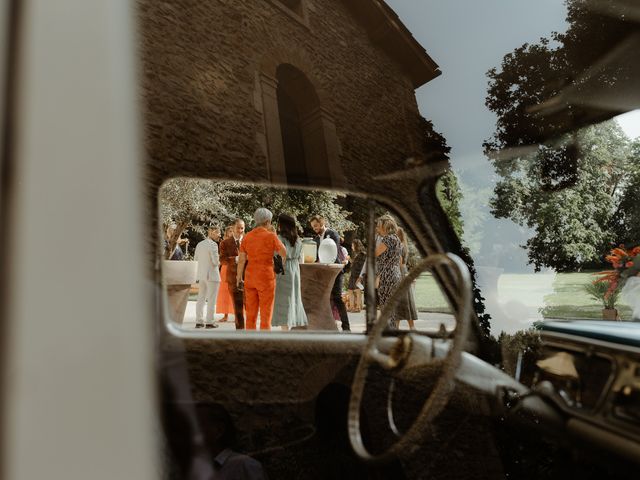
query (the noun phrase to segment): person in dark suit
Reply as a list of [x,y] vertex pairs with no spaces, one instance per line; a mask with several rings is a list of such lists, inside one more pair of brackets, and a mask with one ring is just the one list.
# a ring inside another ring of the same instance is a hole
[[[310,224],[316,235],[315,240],[319,247],[321,241],[326,238],[331,238],[336,244],[338,255],[333,263],[342,263],[340,251],[340,238],[337,232],[331,229],[327,228],[325,218],[319,215],[315,215],[310,220]],[[331,294],[331,300],[336,307],[340,316],[342,331],[350,331],[350,327],[349,320],[346,308],[342,298],[342,291],[344,274],[341,270],[335,281]]]
[[244,234],[245,228],[245,222],[238,217],[233,224],[232,236],[224,240],[220,244],[220,249],[219,253],[221,265],[226,265],[226,278],[222,280],[227,282],[229,291],[233,300],[236,329],[245,329],[244,314],[244,302],[243,291],[238,289],[236,281],[239,250]]

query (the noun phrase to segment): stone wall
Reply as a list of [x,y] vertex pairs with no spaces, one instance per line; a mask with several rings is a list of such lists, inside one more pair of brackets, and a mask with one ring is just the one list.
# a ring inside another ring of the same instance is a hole
[[273,72],[279,64],[288,63],[302,71],[316,88],[322,106],[334,119],[338,140],[338,149],[347,185],[357,190],[370,176],[403,167],[406,156],[420,148],[418,112],[411,81],[400,65],[372,42],[361,19],[355,18],[342,0],[304,0],[305,16],[289,15],[277,0],[138,0],[138,15],[141,22],[140,42],[143,61],[143,94],[145,106],[146,145],[151,196],[164,179],[174,176],[214,177],[267,181],[266,145],[260,86],[260,72]]

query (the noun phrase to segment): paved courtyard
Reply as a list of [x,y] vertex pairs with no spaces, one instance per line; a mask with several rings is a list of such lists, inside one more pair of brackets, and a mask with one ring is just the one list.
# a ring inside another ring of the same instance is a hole
[[[417,330],[428,331],[437,331],[443,322],[446,328],[452,329],[455,323],[452,315],[448,314],[425,312],[419,312],[415,325]],[[352,331],[358,333],[365,331],[365,311],[358,313],[348,313]],[[195,311],[196,301],[188,301],[183,327],[187,329],[195,329]],[[234,330],[235,328],[233,315],[229,315],[229,322],[220,322],[217,331],[224,330]],[[408,329],[408,323],[404,321],[400,324],[400,329]],[[218,321],[223,317],[220,313],[215,316]],[[339,328],[340,323],[336,322],[337,327]]]

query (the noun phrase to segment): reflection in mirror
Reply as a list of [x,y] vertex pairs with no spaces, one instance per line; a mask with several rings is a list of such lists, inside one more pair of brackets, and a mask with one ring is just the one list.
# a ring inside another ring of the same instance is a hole
[[[168,318],[186,330],[219,331],[247,330],[276,331],[346,331],[361,333],[366,330],[366,298],[371,298],[376,316],[401,279],[422,259],[415,237],[387,208],[360,197],[337,192],[306,190],[197,179],[176,178],[166,182],[160,190],[159,201],[162,228],[159,246]],[[453,329],[456,323],[432,273],[424,273],[413,284],[399,304],[392,322],[392,327],[435,333]],[[375,232],[373,258],[367,261],[367,236],[370,220],[369,208],[373,208]],[[367,266],[370,262],[375,268],[375,292],[366,296]]]
[[[341,293],[346,259],[337,232],[352,231],[355,225],[351,219],[359,214],[347,211],[345,195],[324,191],[298,190],[197,179],[176,178],[164,183],[159,195],[159,209],[164,230],[162,271],[170,319],[187,329],[252,330],[288,330],[292,329],[337,330],[333,311],[337,310],[342,330],[351,330]],[[327,241],[333,242],[333,249],[328,248]],[[332,258],[326,256],[330,249]]]

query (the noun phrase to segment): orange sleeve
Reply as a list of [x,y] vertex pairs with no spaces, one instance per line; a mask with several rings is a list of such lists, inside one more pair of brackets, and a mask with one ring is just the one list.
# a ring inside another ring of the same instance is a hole
[[239,251],[241,252],[239,253],[243,253],[247,254],[246,246],[250,243],[250,241],[251,237],[247,235],[243,240],[240,245]]

